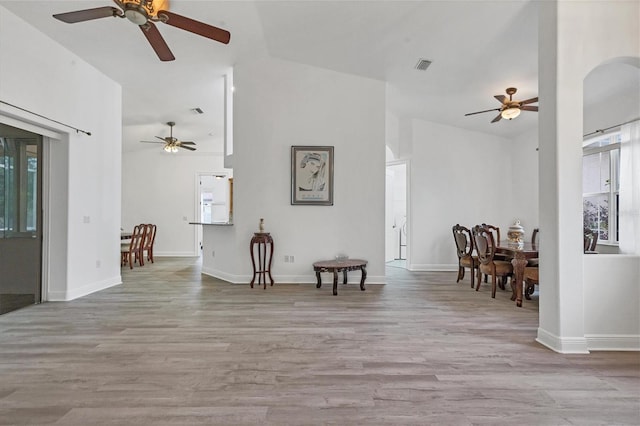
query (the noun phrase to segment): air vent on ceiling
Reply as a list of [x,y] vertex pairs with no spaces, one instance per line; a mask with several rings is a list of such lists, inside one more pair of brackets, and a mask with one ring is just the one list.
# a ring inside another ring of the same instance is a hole
[[432,62],[428,60],[424,59],[419,59],[418,63],[416,64],[415,69],[423,71],[427,69],[431,64]]
[[192,111],[198,114],[203,114],[203,110],[201,108],[197,107],[195,108],[193,108]]

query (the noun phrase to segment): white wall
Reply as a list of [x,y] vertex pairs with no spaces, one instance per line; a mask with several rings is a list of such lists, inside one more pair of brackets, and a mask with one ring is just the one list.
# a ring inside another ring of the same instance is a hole
[[123,198],[122,213],[122,228],[131,231],[135,225],[142,223],[154,223],[158,226],[154,249],[154,256],[199,256],[197,249],[197,225],[189,225],[197,219],[197,200],[196,177],[198,172],[230,172],[223,168],[223,155],[198,151],[180,152],[173,154],[164,153],[160,144],[159,148],[126,152],[122,161],[122,194]]
[[[512,140],[421,120],[413,120],[413,145],[411,149],[409,248],[408,269],[413,270],[457,270],[457,257],[451,229],[457,223],[470,228],[476,224],[487,223],[499,226],[505,235],[509,225],[524,213],[513,201],[510,179],[512,175],[511,154]],[[478,182],[487,183],[482,187]]]
[[[382,82],[270,58],[257,58],[254,62],[235,65],[234,74],[234,227],[206,227],[204,231],[216,235],[213,242],[216,256],[207,253],[203,261],[203,271],[237,282],[249,282],[252,270],[249,254],[249,241],[258,228],[259,218],[265,218],[266,232],[271,232],[275,242],[273,273],[276,282],[315,282],[312,266],[313,261],[332,258],[340,252],[369,261],[367,282],[384,282],[385,101],[385,86]],[[292,145],[329,145],[335,147],[335,189],[333,206],[291,206],[290,201],[291,173],[290,150]],[[294,255],[295,263],[284,263],[284,255]],[[350,282],[359,280],[359,273],[349,275]]]
[[590,350],[640,350],[640,345],[640,288],[638,284],[640,275],[640,257],[616,254],[600,254],[596,255],[584,255],[585,330],[585,335]]
[[[539,190],[538,179],[539,175],[538,166],[538,132],[536,128],[535,130],[520,135],[510,142],[510,160],[512,164],[511,183],[510,190],[512,193],[512,204],[514,213],[521,222],[521,224],[525,229],[525,237],[529,240],[534,228],[539,227]],[[506,230],[503,235],[506,237]]]
[[49,160],[45,173],[45,185],[48,196],[46,220],[45,252],[48,257],[48,269],[44,272],[49,285],[45,300],[69,300],[120,283],[119,257],[121,137],[121,87],[86,63],[0,6],[0,99],[37,113],[91,132],[89,136],[16,109],[0,104],[0,115],[57,134],[58,140],[46,142]]

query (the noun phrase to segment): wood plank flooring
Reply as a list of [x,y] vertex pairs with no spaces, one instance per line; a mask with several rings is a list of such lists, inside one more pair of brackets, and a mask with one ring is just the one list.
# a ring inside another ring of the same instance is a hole
[[589,355],[559,355],[535,343],[538,300],[525,301],[522,310],[515,307],[504,290],[491,300],[489,284],[476,293],[466,281],[455,284],[456,273],[415,273],[388,267],[388,285],[369,285],[364,293],[355,284],[339,285],[339,296],[332,296],[331,285],[276,284],[265,290],[244,285],[232,285],[200,274],[200,266],[195,259],[158,258],[155,264],[122,269],[124,284],[71,302],[36,305],[0,316],[0,425],[510,425],[640,425],[640,355],[636,352],[595,352]]

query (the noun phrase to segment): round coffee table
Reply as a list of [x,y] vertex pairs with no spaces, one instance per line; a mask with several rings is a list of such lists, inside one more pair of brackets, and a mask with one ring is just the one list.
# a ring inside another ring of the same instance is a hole
[[337,288],[338,272],[343,272],[343,284],[347,284],[347,272],[360,269],[362,274],[360,284],[360,288],[363,292],[365,289],[364,283],[367,275],[366,270],[367,261],[359,259],[347,259],[345,260],[326,260],[313,263],[313,267],[317,278],[317,283],[316,287],[320,288],[322,284],[320,273],[323,272],[333,272],[333,295],[337,295]]

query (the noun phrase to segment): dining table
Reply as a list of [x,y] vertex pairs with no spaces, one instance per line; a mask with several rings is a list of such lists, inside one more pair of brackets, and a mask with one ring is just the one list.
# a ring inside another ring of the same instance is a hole
[[521,308],[522,304],[523,290],[523,283],[524,271],[529,259],[538,258],[539,253],[537,243],[527,242],[518,244],[507,240],[501,240],[496,246],[496,252],[504,254],[509,260],[510,258],[513,266],[515,284],[512,288],[513,293],[511,299],[516,301],[516,305]]

